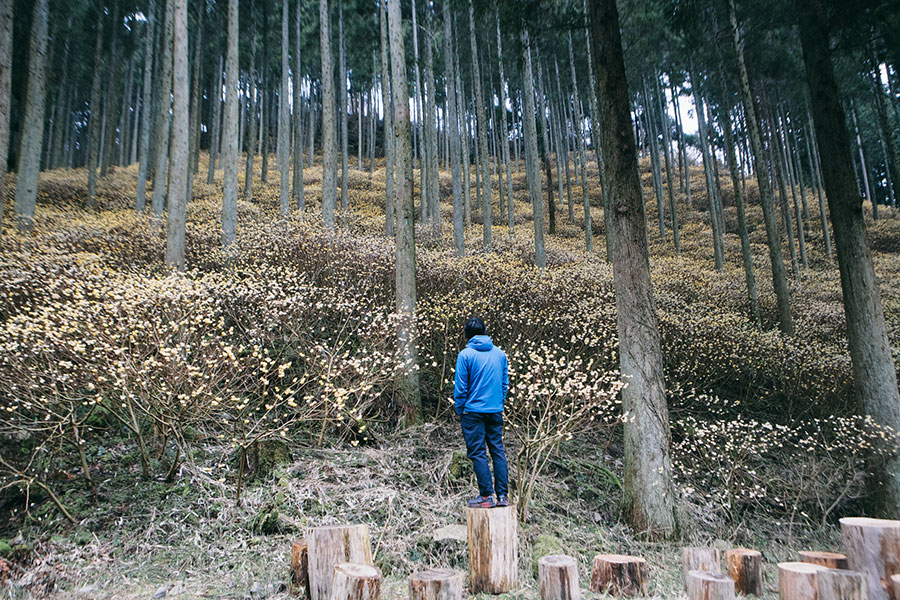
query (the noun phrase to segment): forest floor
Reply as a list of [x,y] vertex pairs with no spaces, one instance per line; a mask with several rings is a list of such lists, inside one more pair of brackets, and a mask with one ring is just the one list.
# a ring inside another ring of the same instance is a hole
[[[621,513],[622,440],[616,430],[587,430],[560,445],[539,479],[527,519],[520,528],[520,587],[504,597],[536,599],[536,560],[545,554],[562,552],[577,557],[583,586],[589,578],[591,558],[601,552],[645,556],[651,568],[650,591],[654,597],[674,598],[682,596],[680,546],[751,547],[763,552],[766,598],[777,598],[776,562],[793,559],[799,549],[836,550],[841,546],[835,518],[860,507],[851,485],[859,473],[853,461],[833,479],[821,480],[831,464],[783,453],[769,473],[768,487],[755,482],[760,461],[773,459],[749,448],[761,428],[754,419],[770,409],[773,422],[821,415],[814,403],[838,413],[852,406],[837,269],[823,252],[815,198],[810,193],[806,241],[811,266],[792,281],[799,334],[794,341],[747,326],[739,243],[729,188],[725,185],[727,269],[719,276],[714,271],[701,168],[692,170],[693,206],[680,195],[682,254],[676,257],[669,240],[659,238],[649,173],[644,164],[648,230],[665,350],[675,363],[667,366],[674,420],[680,420],[679,451],[693,458],[679,471],[681,532],[676,542],[651,542],[628,528]],[[458,427],[436,391],[426,423],[397,433],[385,423],[373,423],[371,439],[357,446],[337,441],[318,445],[314,434],[293,439],[251,480],[238,501],[232,472],[221,476],[222,464],[233,460],[229,447],[207,438],[171,481],[141,478],[134,444],[113,435],[90,443],[97,464],[92,491],[74,478],[76,456],[60,457],[61,498],[77,521],[67,524],[47,497],[0,494],[0,510],[10,518],[0,529],[0,597],[140,598],[159,597],[247,598],[286,597],[290,543],[312,525],[365,521],[371,526],[374,560],[386,577],[385,600],[406,597],[406,575],[430,565],[466,569],[464,501],[476,491]],[[60,245],[53,255],[85,263],[97,259],[126,274],[136,253],[161,250],[161,234],[150,249],[133,244],[119,257],[119,246],[85,242],[85,231],[115,231],[118,241],[136,222],[131,208],[136,168],[119,168],[100,182],[101,213],[85,210],[85,172],[62,170],[43,175],[35,238]],[[602,215],[595,171],[590,180],[596,256],[584,254],[579,188],[574,186],[576,220],[568,222],[565,204],[557,198],[559,230],[548,242],[551,267],[574,288],[609,287],[611,274],[603,262]],[[884,208],[870,230],[892,343],[896,354],[900,325],[900,220],[895,210]],[[383,172],[350,171],[352,217],[345,238],[353,244],[371,244],[383,226]],[[500,215],[494,226],[496,253],[525,273],[529,270],[531,223],[523,172],[514,177],[518,232],[509,237]],[[198,255],[197,238],[217,238],[218,185],[205,185],[205,167],[196,180],[188,227],[189,262]],[[760,209],[751,206],[749,212],[766,328],[775,321]],[[240,203],[240,224],[273,222],[278,196],[275,170],[266,185],[257,184],[253,204]],[[38,248],[7,226],[0,266],[7,281],[19,276]],[[425,261],[449,249],[449,175],[442,173],[443,238],[420,231]],[[684,446],[692,428],[682,423],[693,411],[712,411],[721,437]],[[715,498],[748,480],[764,490],[724,510]],[[318,215],[321,168],[306,170],[307,211]],[[729,356],[684,350],[678,343],[684,338],[712,346],[734,344]],[[731,471],[712,482],[703,471],[704,460]],[[467,230],[467,249],[479,247],[482,232],[477,222]],[[743,376],[777,363],[763,383]],[[727,453],[714,446],[724,438],[735,441]],[[16,448],[16,439],[3,439],[0,450]],[[720,410],[718,395],[728,393],[730,404]],[[733,343],[716,327],[727,322]],[[514,440],[507,440],[512,456],[519,449]],[[797,487],[796,505],[787,495]]]

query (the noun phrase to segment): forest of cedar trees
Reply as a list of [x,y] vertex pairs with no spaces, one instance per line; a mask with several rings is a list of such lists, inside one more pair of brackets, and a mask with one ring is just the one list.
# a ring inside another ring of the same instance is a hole
[[[308,598],[312,600],[452,600],[493,594],[516,600],[571,600],[620,596],[730,600],[741,593],[785,600],[900,600],[900,43],[899,0],[0,0],[0,598]],[[483,318],[487,334],[508,356],[509,388],[502,414],[512,506],[478,513],[465,504],[478,488],[454,406],[454,372],[469,317]]]

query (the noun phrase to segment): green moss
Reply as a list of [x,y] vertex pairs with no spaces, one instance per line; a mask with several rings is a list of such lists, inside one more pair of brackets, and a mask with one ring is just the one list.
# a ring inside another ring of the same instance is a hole
[[467,455],[466,451],[462,450],[457,450],[452,453],[449,469],[449,477],[451,482],[467,482],[474,473],[471,462]]
[[13,552],[13,548],[7,540],[0,539],[0,557],[6,558],[10,556]]
[[532,545],[532,567],[534,576],[537,580],[538,574],[538,563],[539,559],[547,555],[560,554],[564,553],[562,540],[554,536],[547,534],[540,534],[534,541]]

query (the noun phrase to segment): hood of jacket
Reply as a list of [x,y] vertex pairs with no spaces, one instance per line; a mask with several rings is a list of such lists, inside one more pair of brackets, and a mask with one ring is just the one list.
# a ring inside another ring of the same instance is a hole
[[490,337],[486,335],[475,335],[467,343],[467,347],[478,351],[485,352],[490,351],[494,346]]

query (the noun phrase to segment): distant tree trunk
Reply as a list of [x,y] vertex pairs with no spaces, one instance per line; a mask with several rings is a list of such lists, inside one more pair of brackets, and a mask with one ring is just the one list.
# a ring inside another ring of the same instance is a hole
[[[874,45],[871,41],[867,46],[872,69],[870,79],[874,101],[877,129],[885,153],[887,177],[894,185],[900,184],[900,157],[898,157],[897,143],[888,117],[885,99],[885,92],[881,77],[881,70],[880,63],[874,50]],[[894,190],[890,190],[892,199]]]
[[631,130],[628,89],[619,26],[619,18],[615,0],[591,0],[591,19],[593,65],[596,73],[596,92],[607,184],[611,186],[612,209],[610,239],[616,300],[621,374],[628,383],[621,393],[623,410],[629,417],[624,425],[625,449],[625,503],[628,520],[635,529],[662,537],[673,537],[677,531],[674,503],[674,494],[669,453],[670,439],[660,343],[649,265],[644,208],[640,195],[640,183],[635,145]]
[[873,210],[873,218],[877,220],[877,203],[875,198],[871,191],[868,175],[867,161],[866,161],[855,108],[851,105],[851,115],[854,128],[858,148],[860,163],[860,169],[865,197],[871,201]]
[[458,47],[457,49],[457,60],[454,61],[454,73],[457,91],[457,104],[461,129],[462,151],[463,179],[463,194],[464,202],[463,206],[465,226],[471,226],[472,222],[471,213],[471,176],[470,171],[471,161],[469,149],[468,119],[466,111],[465,93],[461,77],[458,56]]
[[251,28],[253,32],[250,37],[250,52],[248,89],[247,147],[245,169],[245,180],[243,192],[243,200],[250,203],[253,199],[253,181],[254,171],[253,164],[256,151],[257,135],[257,107],[260,97],[260,89],[257,84],[256,61],[257,30],[256,13],[251,3],[252,17],[252,23]]
[[[642,107],[642,123],[646,130],[651,161],[651,175],[657,203],[657,207],[660,238],[665,238],[665,216],[664,199],[662,186],[661,169],[659,158],[658,135],[656,131],[654,103],[647,89],[646,78],[642,78],[643,91],[641,99]],[[717,261],[717,269],[721,268],[718,261],[718,253],[716,253]],[[698,116],[702,119],[702,113],[698,112]],[[716,225],[714,221],[713,226],[715,232]]]
[[818,143],[815,138],[815,130],[812,123],[812,114],[808,112],[807,118],[808,126],[806,140],[807,152],[811,170],[815,183],[820,211],[820,221],[823,233],[823,238],[827,256],[830,260],[833,256],[831,237],[826,210],[826,205],[824,197],[824,185],[818,155]]
[[17,182],[15,196],[15,204],[19,230],[24,233],[29,233],[32,229],[37,197],[43,135],[46,89],[47,52],[48,36],[48,0],[36,0],[33,10],[29,52],[27,88],[17,172]]
[[116,125],[118,120],[117,109],[122,91],[122,54],[119,48],[121,23],[119,2],[113,2],[113,15],[111,27],[110,61],[104,96],[104,117],[99,159],[99,172],[100,178],[106,177],[113,157],[116,140]]
[[[507,207],[508,227],[510,234],[513,233],[515,222],[514,205],[513,201],[508,133],[507,104],[509,100],[502,53],[502,44],[500,30],[499,16],[495,13],[497,36],[497,42],[501,98],[501,144],[502,158],[505,168],[507,192]],[[446,28],[444,35],[448,35]]]
[[544,237],[544,210],[539,169],[539,161],[535,113],[535,95],[530,36],[526,28],[521,34],[524,68],[523,78],[524,90],[524,113],[523,118],[524,124],[525,144],[526,174],[533,213],[533,218],[535,237],[535,264],[540,268],[545,268],[547,261]]
[[151,100],[152,94],[153,54],[154,40],[157,36],[157,18],[157,0],[151,0],[146,31],[144,55],[144,67],[141,100],[140,162],[138,172],[136,196],[136,209],[139,213],[146,209],[146,184],[151,157],[150,152],[150,145],[153,104]]
[[451,169],[453,200],[453,231],[454,247],[456,256],[461,258],[465,255],[464,238],[464,220],[462,200],[461,161],[461,144],[459,126],[459,112],[457,106],[457,97],[456,84],[454,76],[454,56],[452,44],[452,24],[450,15],[449,2],[442,2],[442,9],[444,40],[444,69],[447,92],[448,105],[447,132],[449,138],[451,158]]
[[[822,0],[803,0],[798,2],[800,35],[816,133],[819,141],[824,179],[834,230],[854,380],[861,412],[872,418],[877,426],[895,432],[900,431],[900,406],[895,367],[886,330],[880,293],[867,240],[861,199],[855,187],[853,175],[849,168],[851,151],[844,111],[840,103],[829,48],[830,35],[825,22],[827,10]],[[869,499],[876,514],[891,519],[900,512],[900,460],[893,435],[875,436],[879,441],[869,458]]]
[[416,288],[415,235],[414,223],[415,211],[412,193],[412,166],[411,127],[409,111],[409,97],[406,78],[406,64],[400,0],[388,0],[390,38],[392,87],[396,101],[394,105],[394,122],[397,133],[396,157],[397,161],[397,222],[395,239],[396,249],[396,308],[400,318],[398,330],[399,345],[409,370],[399,383],[398,390],[405,426],[417,423],[421,416],[421,407],[415,327],[417,294]]
[[187,202],[191,201],[193,197],[193,186],[194,176],[197,172],[199,167],[199,149],[201,125],[201,96],[202,54],[205,10],[203,8],[204,4],[197,3],[197,32],[192,44],[194,44],[190,68],[190,97],[189,120],[189,151],[188,155],[189,167],[187,174]]
[[484,251],[490,253],[492,248],[491,185],[489,170],[489,151],[487,141],[487,120],[485,103],[482,84],[478,50],[475,31],[474,12],[472,1],[468,1],[470,43],[472,56],[473,78],[473,85],[475,89],[476,111],[476,120],[478,136],[478,146],[482,177],[482,208],[483,240]]
[[543,68],[539,57],[538,56],[537,75],[538,87],[536,91],[536,96],[539,128],[541,133],[542,149],[541,154],[547,180],[548,192],[548,213],[549,221],[548,234],[556,234],[556,208],[553,196],[553,188],[552,171],[550,165],[550,146],[547,128],[546,115],[549,111],[548,105],[543,83]]
[[14,0],[0,0],[0,238],[2,238],[3,224],[3,216],[5,211],[6,183],[9,140],[11,89],[12,43],[13,9]]
[[162,74],[157,87],[157,116],[155,120],[156,154],[153,180],[152,211],[154,221],[159,222],[162,216],[166,195],[166,184],[168,176],[170,128],[171,124],[171,97],[173,69],[172,62],[174,0],[166,0],[166,8],[165,23],[162,37],[163,43],[161,54],[162,64],[157,70],[161,69]]
[[290,113],[289,98],[290,92],[289,43],[289,0],[282,0],[281,41],[281,75],[279,97],[278,146],[278,165],[280,177],[280,212],[283,218],[289,216],[290,212]]
[[439,163],[438,134],[436,116],[436,98],[433,61],[433,9],[426,1],[425,8],[425,57],[424,82],[426,94],[425,100],[424,126],[426,137],[426,158],[428,162],[426,171],[427,183],[427,199],[424,195],[422,202],[427,208],[426,213],[435,231],[439,235],[441,231],[439,197]]
[[674,179],[672,171],[675,162],[672,156],[672,138],[668,115],[666,109],[667,104],[664,91],[661,87],[659,81],[660,76],[657,72],[654,76],[655,92],[658,104],[657,108],[660,115],[665,147],[664,152],[666,175],[667,196],[670,210],[671,225],[673,232],[673,239],[676,253],[680,253],[680,236],[674,192]]
[[339,65],[341,128],[341,206],[345,228],[349,226],[350,216],[348,182],[348,105],[347,70],[345,52],[345,44],[343,30],[343,2],[339,0],[339,44],[340,48]]
[[416,126],[413,131],[414,140],[413,147],[413,168],[415,169],[416,155],[416,144],[418,140],[418,155],[420,155],[420,173],[421,219],[425,221],[427,208],[427,187],[429,182],[427,174],[428,166],[426,156],[427,146],[422,141],[426,139],[424,126],[425,104],[421,72],[421,65],[419,57],[419,48],[417,14],[418,14],[416,1],[412,0],[411,4],[415,84],[414,111],[417,115]]
[[717,271],[722,271],[724,264],[724,250],[716,201],[716,187],[712,164],[714,157],[710,151],[708,141],[708,135],[704,104],[701,96],[699,81],[692,70],[691,75],[691,86],[693,91],[695,107],[698,121],[699,135],[706,179],[708,200],[712,229],[715,267]]
[[[227,41],[227,48],[225,70],[225,101],[223,125],[222,160],[224,184],[223,191],[222,223],[223,229],[222,236],[223,246],[227,246],[236,240],[238,184],[238,167],[240,150],[238,146],[239,94],[238,84],[239,68],[239,0],[228,0]],[[217,90],[215,102],[219,102],[221,90]]]
[[97,169],[100,151],[101,99],[101,79],[103,67],[103,56],[102,52],[103,40],[103,19],[104,11],[102,4],[98,8],[92,81],[91,89],[88,149],[88,206],[93,208],[96,198]]
[[332,229],[334,225],[336,202],[336,186],[337,154],[335,132],[335,97],[330,15],[328,0],[319,0],[320,29],[322,104],[323,164],[322,189],[322,212],[325,228]]
[[589,104],[591,123],[591,139],[595,152],[601,186],[602,202],[604,214],[604,223],[607,235],[605,237],[606,261],[611,262],[610,242],[608,233],[611,229],[611,214],[609,194],[609,187],[605,181],[605,167],[599,122],[599,110],[596,89],[596,79],[593,64],[593,54],[590,50],[591,44],[591,34],[588,19],[588,0],[582,0],[585,16],[584,26],[589,78]]
[[386,0],[381,0],[379,10],[381,50],[381,88],[384,116],[384,139],[386,192],[385,231],[388,236],[395,236],[395,213],[394,170],[394,134],[392,124],[392,114],[390,64],[388,58],[388,40],[386,14],[388,9]]
[[175,0],[173,27],[174,31],[173,46],[173,101],[172,122],[173,132],[171,162],[171,178],[168,192],[166,265],[182,272],[185,267],[185,226],[187,198],[187,181],[190,168],[189,145],[190,118],[189,111],[190,84],[188,63],[187,0]]
[[[593,239],[592,224],[586,174],[584,172],[587,162],[585,147],[583,128],[584,114],[583,116],[577,79],[571,31],[568,35],[569,66],[573,89],[573,108],[577,155],[576,166],[580,165],[582,173],[581,181],[582,185],[582,200],[585,222],[584,226],[585,246],[587,252],[593,253]],[[592,89],[589,93],[593,94]]]
[[293,82],[293,124],[294,128],[293,147],[293,186],[292,191],[293,199],[298,211],[302,213],[305,207],[303,176],[303,142],[302,131],[301,86],[302,82],[301,75],[302,19],[301,0],[297,0],[295,11],[294,65]]
[[757,176],[768,242],[770,259],[773,276],[773,285],[776,295],[779,325],[780,330],[787,335],[793,335],[794,329],[790,304],[790,296],[786,280],[777,223],[773,205],[773,197],[767,174],[765,156],[763,150],[756,108],[754,104],[743,54],[743,44],[742,35],[736,16],[734,0],[728,0],[729,18],[732,31],[732,43],[735,51],[739,75],[740,88]]
[[221,54],[219,57],[217,70],[214,78],[209,97],[212,111],[212,121],[210,129],[209,146],[209,157],[207,179],[207,184],[212,185],[214,182],[214,177],[216,166],[218,160],[219,140],[221,136],[220,127],[222,107],[222,93],[224,70],[224,62]]

